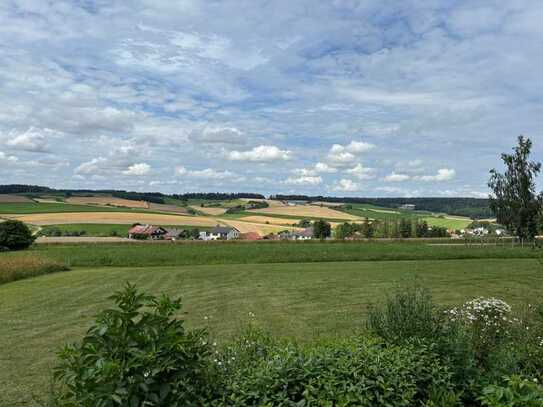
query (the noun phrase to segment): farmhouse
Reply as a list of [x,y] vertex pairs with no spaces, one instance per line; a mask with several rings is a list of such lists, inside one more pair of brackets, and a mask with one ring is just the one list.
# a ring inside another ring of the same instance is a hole
[[413,204],[404,204],[399,206],[399,209],[406,210],[415,210],[416,206]]
[[129,239],[150,239],[155,240],[164,239],[164,237],[168,232],[167,230],[159,226],[148,225],[144,225],[136,224],[128,231],[128,235]]
[[240,232],[236,228],[230,227],[225,227],[217,225],[217,226],[208,231],[204,231],[200,232],[200,239],[208,241],[213,240],[229,240],[238,239],[240,236]]
[[288,231],[282,232],[280,233],[280,237],[281,239],[292,240],[309,240],[313,238],[313,227],[308,227],[310,228],[307,228],[302,231],[296,231],[292,232]]

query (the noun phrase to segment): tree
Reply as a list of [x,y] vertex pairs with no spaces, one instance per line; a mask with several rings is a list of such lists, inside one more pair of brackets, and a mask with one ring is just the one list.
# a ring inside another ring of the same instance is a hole
[[314,222],[313,227],[313,237],[315,238],[324,239],[330,236],[331,234],[331,227],[330,223],[329,223],[324,220],[320,219],[320,220]]
[[366,217],[363,224],[362,225],[362,233],[364,237],[369,239],[373,237],[375,231],[374,228],[373,224],[371,223],[367,217]]
[[541,163],[529,160],[532,144],[530,139],[519,136],[518,141],[518,146],[514,148],[514,154],[502,154],[501,157],[507,169],[503,175],[493,168],[490,172],[491,176],[488,185],[492,190],[494,195],[490,197],[490,206],[497,218],[497,222],[505,226],[510,232],[514,233],[522,239],[533,239],[537,232],[537,217],[541,207],[542,196],[537,196],[535,188],[535,180],[541,169]]
[[16,220],[8,220],[0,224],[0,247],[4,247],[10,250],[19,250],[28,248],[33,243],[35,239],[30,229],[23,222]]
[[416,233],[417,237],[427,237],[429,233],[429,229],[428,224],[424,219],[422,222],[418,222],[417,225],[417,229]]
[[311,227],[312,221],[308,219],[301,219],[298,224],[299,227],[306,228]]
[[343,240],[348,237],[352,236],[353,232],[353,228],[351,224],[350,224],[346,222],[345,223],[338,225],[335,229],[335,238],[341,240]]
[[411,237],[411,231],[412,227],[411,224],[411,220],[406,218],[401,218],[399,228],[399,232],[401,237],[403,238],[407,238]]

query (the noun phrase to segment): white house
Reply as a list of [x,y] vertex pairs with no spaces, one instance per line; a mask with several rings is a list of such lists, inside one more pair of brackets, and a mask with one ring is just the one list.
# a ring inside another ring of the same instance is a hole
[[200,232],[200,239],[208,241],[213,240],[229,240],[238,239],[240,236],[240,232],[236,228],[230,227],[217,226],[212,229],[208,231],[204,231]]

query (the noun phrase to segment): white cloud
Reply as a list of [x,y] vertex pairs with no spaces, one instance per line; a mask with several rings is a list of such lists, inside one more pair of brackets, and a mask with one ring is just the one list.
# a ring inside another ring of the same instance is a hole
[[303,176],[315,176],[321,173],[336,173],[337,169],[332,167],[325,163],[319,162],[312,168],[298,168],[293,170],[294,173]]
[[295,177],[290,177],[286,179],[283,183],[289,185],[309,185],[314,186],[318,185],[322,183],[322,179],[320,176],[316,176],[302,175],[303,176]]
[[103,157],[98,157],[90,160],[79,165],[75,170],[75,174],[82,175],[92,175],[100,173],[104,171],[107,161],[107,159]]
[[18,158],[14,156],[8,155],[5,153],[1,151],[0,152],[0,161],[2,161],[14,163],[18,161]]
[[360,190],[361,186],[357,183],[349,179],[340,179],[340,180],[336,182],[332,188],[334,191],[343,192],[355,192]]
[[334,144],[329,151],[327,158],[327,162],[332,166],[342,166],[351,164],[356,160],[358,156],[375,148],[376,147],[372,144],[360,141],[352,141],[347,145]]
[[196,129],[190,132],[189,138],[192,142],[199,143],[206,143],[211,144],[215,143],[220,144],[246,144],[247,138],[242,131],[234,127],[213,127],[207,126],[202,129]]
[[151,169],[150,165],[146,163],[137,163],[128,167],[128,169],[124,171],[123,172],[124,175],[136,176],[140,176],[145,175],[149,173]]
[[242,180],[243,178],[234,173],[227,170],[222,171],[209,168],[204,169],[200,170],[189,170],[182,166],[178,166],[175,171],[177,176],[186,176],[199,179],[210,180]]
[[[43,133],[32,127],[26,131],[18,134],[14,132],[11,132],[6,143],[9,146],[16,149],[21,150],[32,152],[47,152],[48,150],[46,137]],[[45,129],[44,132],[48,132]]]
[[319,162],[315,165],[314,170],[318,173],[333,173],[337,172],[337,169],[334,168],[325,163]]
[[434,181],[440,182],[444,181],[448,181],[454,179],[456,175],[456,170],[452,169],[443,168],[438,170],[437,174],[433,175],[428,175],[417,177],[418,180],[429,182]]
[[375,178],[376,176],[376,170],[373,168],[365,167],[360,163],[359,162],[356,166],[350,169],[345,170],[345,174],[346,173],[350,174],[361,180],[370,180]]
[[394,172],[384,177],[384,181],[387,182],[402,182],[406,181],[410,179],[410,176],[406,174],[396,173]]
[[227,155],[227,159],[234,161],[268,162],[278,161],[285,160],[290,160],[292,157],[292,152],[288,150],[282,150],[275,146],[267,145],[261,145],[250,150],[246,151],[230,151]]

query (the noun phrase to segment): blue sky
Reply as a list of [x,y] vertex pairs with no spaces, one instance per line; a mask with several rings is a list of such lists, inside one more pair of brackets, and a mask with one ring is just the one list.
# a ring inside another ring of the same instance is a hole
[[499,153],[510,150],[520,133],[534,140],[534,157],[541,159],[543,151],[543,2],[537,0],[434,1],[428,0],[259,1],[81,0],[76,1],[6,0],[0,3],[0,183],[29,183],[68,188],[110,188],[170,192],[207,191],[242,191],[360,196],[485,196],[489,168],[500,167]]

